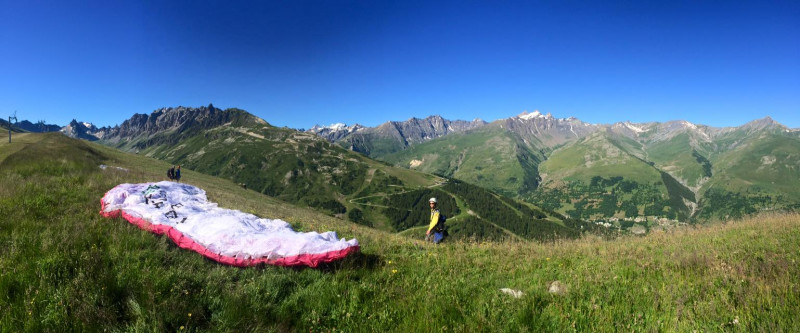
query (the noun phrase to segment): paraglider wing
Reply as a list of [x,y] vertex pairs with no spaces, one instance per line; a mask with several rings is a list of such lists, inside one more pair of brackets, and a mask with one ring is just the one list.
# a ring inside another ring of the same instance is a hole
[[219,208],[216,203],[209,202],[204,190],[190,185],[164,181],[159,183],[121,184],[108,191],[101,200],[101,215],[108,217],[121,217],[142,229],[158,234],[165,234],[181,248],[192,250],[221,263],[240,267],[257,265],[263,263],[282,266],[303,266],[316,267],[321,263],[334,261],[359,251],[358,240],[338,239],[335,232],[296,232],[283,220],[262,218],[235,210]]

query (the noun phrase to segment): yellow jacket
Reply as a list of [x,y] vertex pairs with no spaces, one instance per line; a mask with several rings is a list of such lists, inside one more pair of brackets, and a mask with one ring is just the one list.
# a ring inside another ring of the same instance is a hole
[[431,212],[431,218],[428,230],[427,231],[428,234],[435,228],[439,221],[440,215],[440,213],[438,209],[432,209]]

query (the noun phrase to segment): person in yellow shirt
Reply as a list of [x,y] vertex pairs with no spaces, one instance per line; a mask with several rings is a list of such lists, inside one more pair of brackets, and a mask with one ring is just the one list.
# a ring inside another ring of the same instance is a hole
[[427,230],[425,240],[438,244],[444,237],[445,228],[444,223],[445,219],[437,207],[437,198],[430,198],[429,202],[431,210],[430,220],[429,227]]

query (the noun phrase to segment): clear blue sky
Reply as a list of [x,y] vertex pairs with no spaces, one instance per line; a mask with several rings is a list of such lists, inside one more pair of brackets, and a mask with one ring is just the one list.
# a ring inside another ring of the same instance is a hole
[[303,128],[337,122],[374,126],[386,121],[438,114],[450,119],[480,118],[490,121],[537,109],[561,117],[573,116],[592,123],[663,121],[679,119],[715,126],[735,126],[767,115],[790,127],[800,127],[800,1],[522,1],[450,2],[428,1],[148,1],[34,1],[0,0],[0,117],[17,110],[20,119],[41,120],[64,125],[73,118],[101,125],[116,125],[136,113],[147,113],[164,106],[195,106],[240,107],[276,125]]

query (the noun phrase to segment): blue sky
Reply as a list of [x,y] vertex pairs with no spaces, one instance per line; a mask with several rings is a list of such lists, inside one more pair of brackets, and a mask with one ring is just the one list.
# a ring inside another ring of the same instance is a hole
[[266,1],[262,2],[150,1],[0,1],[0,117],[16,110],[20,119],[41,120],[64,125],[74,118],[103,126],[118,124],[136,113],[149,113],[166,105],[236,107],[250,111],[277,126],[300,128],[337,122],[374,126],[383,122],[438,114],[450,119],[482,119],[490,121],[537,109],[561,117],[574,116],[593,123],[664,121],[680,119],[715,126],[736,126],[767,115],[792,128],[800,127],[800,1],[523,1],[518,3],[498,1]]

